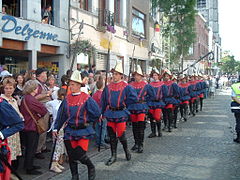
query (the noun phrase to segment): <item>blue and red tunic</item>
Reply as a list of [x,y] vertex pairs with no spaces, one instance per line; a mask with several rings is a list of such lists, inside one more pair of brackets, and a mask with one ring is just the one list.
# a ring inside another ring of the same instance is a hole
[[80,93],[72,94],[67,95],[66,100],[65,98],[59,108],[57,118],[55,123],[54,128],[55,129],[59,131],[64,124],[65,122],[64,133],[64,140],[74,140],[76,141],[82,139],[90,139],[95,133],[92,126],[88,123],[98,121],[100,116],[101,115],[99,107],[92,97],[91,97],[87,94],[83,92]]
[[189,90],[191,99],[196,99],[198,95],[197,94],[196,81],[189,81]]
[[180,103],[179,97],[180,99],[180,90],[178,85],[173,81],[164,81],[164,83],[167,87],[168,89],[168,93],[166,99],[165,97],[165,102],[167,106],[169,104],[176,105]]
[[190,98],[189,83],[184,83],[180,82],[179,84],[178,82],[178,85],[180,89],[180,98],[181,102],[189,101],[191,97]]
[[148,102],[148,105],[150,109],[159,109],[164,108],[165,105],[164,100],[167,97],[168,91],[166,84],[165,86],[163,81],[154,81],[150,83],[150,84],[153,88],[155,92],[156,95],[154,99],[153,100]]
[[109,85],[105,87],[101,97],[102,111],[103,116],[106,117],[108,122],[115,122],[119,123],[121,122],[125,122],[128,120],[130,113],[128,109],[127,109],[130,105],[138,102],[138,97],[136,92],[133,88],[132,86],[128,85],[129,84],[123,81],[116,83],[113,82],[109,84]]
[[139,82],[132,82],[130,85],[133,87],[136,92],[138,96],[138,100],[140,100],[136,103],[132,104],[128,107],[128,110],[133,114],[139,114],[143,113],[145,114],[147,113],[149,108],[147,104],[148,102],[153,101],[155,100],[156,96],[156,94],[153,87],[148,84],[147,82],[143,81]]

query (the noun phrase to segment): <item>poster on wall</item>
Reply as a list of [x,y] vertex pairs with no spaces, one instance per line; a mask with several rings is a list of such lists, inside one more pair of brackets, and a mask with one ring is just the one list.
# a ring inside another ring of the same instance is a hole
[[59,73],[59,62],[42,61],[39,61],[38,63],[38,67],[40,68],[44,68],[46,69],[53,74],[55,74],[55,75]]

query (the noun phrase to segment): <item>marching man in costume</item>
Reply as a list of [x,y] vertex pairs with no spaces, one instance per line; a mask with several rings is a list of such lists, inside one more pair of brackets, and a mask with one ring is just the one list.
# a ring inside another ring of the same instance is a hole
[[89,140],[95,133],[92,127],[89,123],[91,122],[95,122],[99,119],[100,115],[100,110],[97,104],[89,95],[85,93],[80,91],[82,84],[80,73],[76,69],[73,73],[70,79],[70,86],[71,94],[67,95],[66,99],[64,99],[58,111],[58,115],[55,123],[53,132],[53,136],[57,137],[57,133],[61,128],[64,124],[64,141],[69,158],[69,164],[72,176],[72,180],[79,180],[78,167],[78,161],[87,166],[88,170],[88,180],[95,180],[95,168],[93,164],[86,154],[88,148]]
[[196,109],[197,91],[195,78],[195,74],[192,74],[190,77],[189,85],[189,89],[190,95],[191,98],[189,102],[190,112],[194,117],[195,115]]
[[159,76],[160,75],[159,71],[155,68],[152,72],[153,83],[152,81],[150,84],[154,90],[156,95],[154,99],[154,100],[148,102],[148,105],[150,109],[149,112],[150,116],[151,134],[147,137],[151,138],[156,137],[156,125],[157,127],[158,133],[158,137],[162,137],[161,126],[162,108],[165,106],[164,99],[167,95],[167,86],[165,86],[163,82],[158,79],[160,79]]
[[132,87],[122,80],[123,72],[122,63],[118,63],[113,70],[112,68],[113,78],[113,82],[106,86],[102,94],[101,103],[102,101],[102,112],[103,116],[107,119],[107,126],[108,134],[110,138],[111,154],[111,158],[105,164],[109,166],[116,162],[117,156],[117,147],[118,139],[122,143],[125,154],[128,161],[131,159],[131,155],[128,149],[127,140],[125,135],[126,127],[126,121],[128,120],[130,113],[127,108],[130,104],[137,103],[138,99],[137,95],[135,91]]
[[[168,129],[168,132],[171,132],[172,123],[173,119],[173,115],[174,105],[177,105],[181,102],[176,99],[177,98],[181,97],[180,96],[179,88],[177,84],[170,80],[172,75],[172,74],[169,69],[164,69],[163,72],[162,77],[163,75],[164,84],[168,87],[168,91],[167,98],[165,98],[165,101],[166,105],[164,109],[163,110],[163,117],[165,125]],[[174,121],[174,126],[176,129],[176,121]]]
[[180,83],[179,81],[178,85],[180,88],[180,95],[181,93],[180,98],[181,102],[180,105],[180,109],[181,119],[184,119],[182,120],[187,121],[187,111],[190,98],[189,88],[188,90],[189,84],[187,82],[187,78],[184,74],[180,75],[179,80],[180,78]]
[[199,97],[200,103],[200,111],[202,111],[203,106],[204,94],[207,87],[207,86],[206,82],[201,78],[203,78],[202,74],[198,74],[198,80],[201,88]]
[[7,166],[2,160],[2,158],[6,160],[10,165],[11,163],[11,159],[10,157],[11,151],[7,144],[7,138],[12,135],[20,131],[24,128],[24,123],[22,119],[18,114],[13,108],[7,101],[0,97],[0,157],[1,155],[0,162],[0,179],[3,180],[10,180],[11,171],[10,170]]
[[137,103],[133,104],[130,105],[128,109],[131,113],[130,117],[132,122],[132,127],[135,143],[135,145],[130,149],[137,152],[138,153],[142,153],[143,151],[144,132],[145,128],[145,118],[149,108],[148,107],[147,102],[154,100],[156,95],[154,90],[153,87],[148,84],[144,81],[143,80],[144,75],[143,74],[140,65],[137,65],[137,69],[133,74],[136,82],[132,82],[130,85],[134,88],[137,93],[139,100]]

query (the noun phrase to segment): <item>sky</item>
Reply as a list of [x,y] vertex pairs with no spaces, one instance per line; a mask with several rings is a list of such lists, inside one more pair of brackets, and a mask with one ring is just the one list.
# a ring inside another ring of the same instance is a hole
[[223,51],[225,50],[229,50],[231,54],[235,56],[235,59],[240,60],[240,11],[240,0],[218,0],[219,2],[219,27],[220,35],[222,39],[222,47]]

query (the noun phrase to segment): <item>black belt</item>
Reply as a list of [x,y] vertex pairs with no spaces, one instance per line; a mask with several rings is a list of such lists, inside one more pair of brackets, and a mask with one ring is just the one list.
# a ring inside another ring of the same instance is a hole
[[76,125],[78,126],[74,125],[68,125],[70,128],[75,130],[84,129],[88,127],[90,125],[87,123],[82,123],[80,124]]
[[124,107],[110,107],[108,108],[112,111],[121,111],[126,109],[125,105]]

